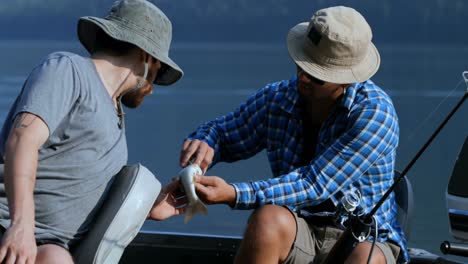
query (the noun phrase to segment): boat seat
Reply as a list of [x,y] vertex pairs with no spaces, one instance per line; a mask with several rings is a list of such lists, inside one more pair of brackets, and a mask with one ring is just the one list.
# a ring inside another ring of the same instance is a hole
[[[413,196],[413,191],[412,186],[407,176],[405,176],[397,185],[394,191],[395,193],[395,198],[397,206],[397,219],[404,232],[406,239],[409,240],[410,233],[411,229],[411,220],[413,216],[413,207],[414,203]],[[394,175],[395,179],[401,174],[396,170]]]
[[137,234],[146,219],[149,212],[161,189],[161,184],[151,172],[141,164],[124,166],[121,170],[114,178],[109,190],[108,194],[89,231],[81,243],[71,250],[76,264],[85,264],[94,263],[96,264],[107,263],[111,264],[119,262],[124,250]]

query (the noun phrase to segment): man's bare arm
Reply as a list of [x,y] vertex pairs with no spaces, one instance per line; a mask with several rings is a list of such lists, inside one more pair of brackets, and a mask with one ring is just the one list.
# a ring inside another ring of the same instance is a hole
[[38,159],[38,151],[47,139],[49,135],[49,131],[47,126],[44,121],[35,115],[28,113],[20,113],[16,117],[7,140],[4,159],[5,165],[4,180],[10,215],[11,224],[3,236],[0,248],[0,263],[4,262],[9,263],[17,259],[27,260],[26,263],[34,263],[37,250],[36,243],[34,237],[34,198],[33,194],[35,182]]
[[10,209],[10,215],[12,222],[23,220],[34,221],[33,208],[33,194],[38,158],[38,150],[48,137],[49,133],[47,125],[39,118],[35,115],[28,113],[20,113],[15,119],[13,125],[6,143],[5,160],[5,187]]

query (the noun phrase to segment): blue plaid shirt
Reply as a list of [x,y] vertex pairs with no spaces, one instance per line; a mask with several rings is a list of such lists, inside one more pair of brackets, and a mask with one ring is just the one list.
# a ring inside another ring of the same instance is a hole
[[[286,205],[296,211],[304,207],[317,205],[330,199],[336,207],[344,193],[358,190],[362,195],[361,208],[368,213],[393,183],[395,158],[399,135],[398,119],[391,100],[379,87],[369,80],[362,83],[355,83],[346,89],[342,98],[320,129],[314,157],[305,167],[301,159],[304,146],[302,117],[296,77],[288,81],[283,81],[271,84],[260,90],[233,112],[200,126],[189,138],[203,140],[215,149],[214,163],[222,161],[229,162],[248,158],[265,149],[275,178],[264,180],[233,184],[237,194],[235,209],[252,209],[267,204]],[[376,213],[376,217],[379,229],[389,231],[379,236],[379,241],[392,240],[403,249],[400,255],[400,262],[409,260],[404,234],[396,219],[397,211],[393,192]]]

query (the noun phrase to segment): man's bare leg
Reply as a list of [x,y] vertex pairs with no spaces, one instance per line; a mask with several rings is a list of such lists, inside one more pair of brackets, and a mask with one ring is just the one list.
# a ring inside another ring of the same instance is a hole
[[287,257],[291,249],[296,236],[296,220],[289,210],[281,206],[273,205],[265,205],[254,211],[249,221],[242,241],[238,252],[236,256],[235,263],[240,263],[244,264],[255,263],[259,264],[264,263],[282,263]]
[[70,253],[65,249],[57,245],[51,244],[46,244],[38,247],[38,249],[36,259],[36,264],[73,264],[74,262],[72,257]]

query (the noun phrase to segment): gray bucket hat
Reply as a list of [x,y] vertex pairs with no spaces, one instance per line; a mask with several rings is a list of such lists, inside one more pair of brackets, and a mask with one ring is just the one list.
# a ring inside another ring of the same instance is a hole
[[291,57],[299,67],[309,74],[323,81],[341,84],[366,81],[376,73],[380,64],[380,56],[375,46],[372,42],[372,32],[370,27],[362,15],[355,10],[348,7],[338,6],[324,9],[317,11],[313,16],[310,22],[301,23],[292,28],[289,32],[287,39],[288,50]]
[[151,3],[145,0],[119,0],[114,3],[108,15],[104,18],[91,17],[89,16],[80,18],[78,24],[78,36],[81,42],[89,52],[93,52],[96,45],[96,34],[100,28],[111,37],[117,40],[130,43],[140,48],[169,67],[162,75],[158,75],[154,83],[160,85],[169,85],[177,81],[183,76],[183,72],[177,64],[169,58],[169,49],[172,37],[172,27],[171,23],[165,14],[159,9]]

